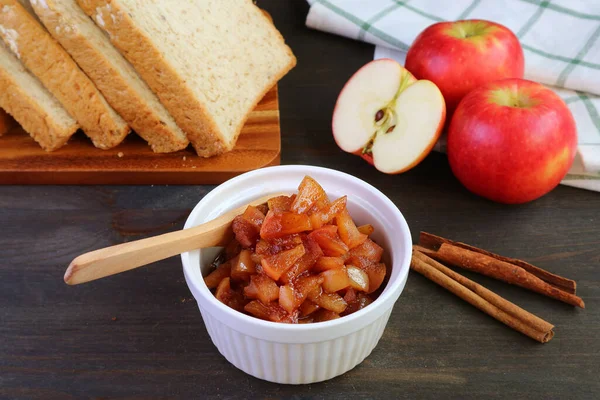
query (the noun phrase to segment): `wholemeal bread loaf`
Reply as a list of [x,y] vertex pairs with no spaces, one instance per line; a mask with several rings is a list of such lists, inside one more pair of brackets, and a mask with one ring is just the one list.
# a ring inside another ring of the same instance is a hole
[[64,145],[78,128],[76,121],[67,113],[61,105],[34,76],[29,73],[15,56],[0,41],[0,107],[13,116],[22,126],[40,145],[45,151],[53,151]]
[[154,92],[187,135],[199,155],[212,156],[232,149],[249,114],[270,88],[295,65],[295,58],[274,26],[250,0],[77,0],[79,4],[109,35],[112,42],[131,63]]
[[6,133],[14,126],[14,122],[13,118],[2,109],[0,107],[0,136],[4,135]]
[[101,94],[90,80],[76,64],[64,49],[55,41],[38,21],[16,0],[0,0],[0,36],[28,70],[39,79],[42,83],[57,99],[72,117],[76,119],[84,131],[92,140],[95,146],[104,149],[113,147],[119,144],[129,132],[129,128],[127,124],[109,105]]
[[62,45],[94,83],[109,103],[138,134],[147,141],[155,152],[173,152],[187,147],[188,143],[186,136],[154,94],[138,75],[133,68],[112,45],[104,33],[81,9],[74,0],[51,0],[37,1],[32,1],[35,12],[51,34]]

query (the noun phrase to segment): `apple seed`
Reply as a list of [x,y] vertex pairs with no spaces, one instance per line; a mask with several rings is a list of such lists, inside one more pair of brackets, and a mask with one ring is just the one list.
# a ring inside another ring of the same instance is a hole
[[375,117],[375,122],[379,122],[384,116],[384,111],[380,109],[376,114]]

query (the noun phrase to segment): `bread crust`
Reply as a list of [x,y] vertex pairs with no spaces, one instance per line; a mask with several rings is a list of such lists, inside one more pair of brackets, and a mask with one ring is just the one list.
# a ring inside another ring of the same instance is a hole
[[[164,117],[171,119],[168,123],[161,120],[161,116],[151,103],[146,101],[144,95],[130,85],[128,79],[117,65],[93,44],[88,39],[81,31],[78,26],[79,22],[71,22],[76,18],[61,14],[53,0],[46,0],[44,5],[34,2],[33,6],[36,13],[48,30],[70,54],[77,63],[94,83],[109,103],[131,127],[135,132],[148,142],[154,152],[160,153],[173,152],[186,148],[189,143],[185,135],[164,108]],[[148,89],[146,95],[155,96],[145,84],[141,82]],[[105,35],[100,29],[94,26],[100,35]],[[156,102],[162,108],[157,98]],[[111,46],[107,38],[107,45]]]
[[[250,113],[274,84],[295,65],[296,61],[290,49],[286,46],[288,53],[291,57],[289,65],[278,74],[273,77],[269,85],[264,88],[263,92],[258,94],[245,116],[236,128],[233,140],[227,140],[223,138],[215,121],[203,104],[188,87],[185,81],[169,63],[154,45],[151,38],[146,35],[136,24],[119,2],[114,0],[76,0],[82,9],[109,33],[111,41],[132,64],[150,87],[158,96],[161,101],[187,135],[198,155],[205,157],[217,155],[232,149]],[[256,6],[256,11],[263,19],[268,20]],[[283,39],[273,25],[273,30]]]
[[[12,74],[0,66],[0,103],[0,107],[15,118],[15,119],[45,151],[53,151],[63,146],[78,128],[76,121],[72,120],[71,124],[65,125],[58,122],[54,116],[49,114],[44,107],[42,107],[36,98],[30,94],[31,88],[26,88],[22,87]],[[12,57],[12,55],[4,53],[0,48],[0,57]]]
[[[0,0],[0,24],[3,28],[0,34],[9,47],[13,45],[21,61],[61,103],[70,115],[74,117],[95,146],[104,149],[112,148],[122,142],[131,129],[127,124],[109,105],[91,81],[81,70],[68,54],[50,35],[34,17],[16,0]],[[5,33],[12,31],[16,33],[11,37]]]

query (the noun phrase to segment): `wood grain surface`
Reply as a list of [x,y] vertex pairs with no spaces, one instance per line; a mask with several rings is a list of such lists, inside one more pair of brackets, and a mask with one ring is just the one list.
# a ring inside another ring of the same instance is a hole
[[191,146],[182,151],[165,154],[154,154],[145,141],[135,134],[130,134],[123,143],[113,149],[103,150],[95,148],[89,139],[80,131],[71,138],[67,145],[51,153],[46,152],[20,127],[16,127],[0,138],[0,184],[211,184],[220,183],[243,172],[267,166],[279,164],[281,143],[277,86],[275,86],[266,95],[251,114],[243,128],[237,143],[232,151],[219,156],[206,159],[197,156]]
[[577,291],[587,304],[583,311],[528,291],[474,274],[465,275],[556,326],[553,341],[542,345],[514,331],[412,271],[378,346],[366,360],[350,372],[327,382],[301,386],[276,385],[255,379],[236,369],[219,354],[207,333],[200,314],[183,278],[181,262],[177,257],[105,279],[72,287],[61,281],[67,265],[76,255],[98,248],[179,229],[192,208],[214,186],[2,186],[0,190],[0,399],[405,399],[600,399],[600,272],[600,194],[562,186],[530,205],[514,206],[495,204],[471,194],[453,177],[444,155],[432,154],[415,169],[395,177],[381,174],[357,157],[339,151],[331,135],[331,113],[339,91],[351,74],[374,56],[372,46],[304,28],[308,7],[305,1],[258,0],[269,12],[298,57],[298,66],[280,83],[282,126],[282,163],[319,165],[345,171],[371,183],[392,199],[406,217],[416,243],[420,229],[525,261],[577,281]]
[[7,114],[4,110],[0,108],[0,136],[2,136],[13,128],[15,124],[15,122],[10,115]]

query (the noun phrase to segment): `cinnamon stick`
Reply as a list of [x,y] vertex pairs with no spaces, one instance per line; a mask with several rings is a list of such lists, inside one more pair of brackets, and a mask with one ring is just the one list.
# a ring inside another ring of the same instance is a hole
[[411,265],[412,269],[438,284],[492,317],[512,328],[542,343],[546,343],[554,337],[553,325],[524,310],[499,296],[480,285],[454,272],[418,251],[414,251]]
[[465,277],[445,266],[435,260],[420,252],[415,250],[413,253],[413,257],[425,262],[459,283],[486,300],[502,310],[516,318],[521,320],[531,326],[538,331],[543,332],[550,332],[555,326],[521,308],[513,303],[507,300],[481,285]]
[[519,266],[502,261],[482,253],[473,251],[447,243],[443,243],[437,250],[433,250],[419,246],[416,247],[417,250],[439,261],[443,262],[497,279],[512,284],[517,285],[575,306],[585,308],[583,300],[575,295],[559,289],[551,285],[525,270]]
[[425,232],[420,233],[419,245],[431,249],[436,250],[444,243],[450,244],[459,247],[486,255],[501,261],[516,265],[520,267],[539,278],[545,281],[549,284],[569,293],[576,294],[576,281],[553,274],[547,271],[521,260],[506,257],[489,252],[461,242],[454,241]]

